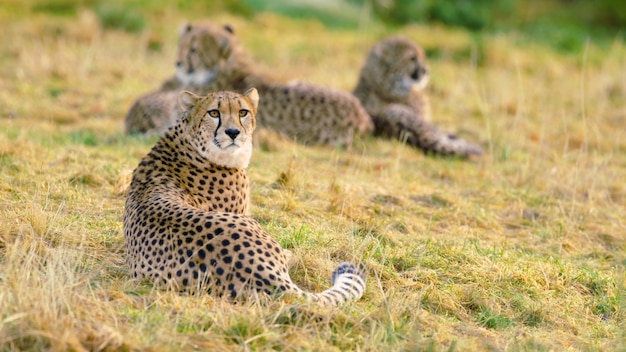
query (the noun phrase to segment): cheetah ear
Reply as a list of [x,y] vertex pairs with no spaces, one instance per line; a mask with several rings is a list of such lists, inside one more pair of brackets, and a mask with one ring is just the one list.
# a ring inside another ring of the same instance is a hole
[[249,88],[244,94],[244,95],[249,101],[253,106],[256,113],[256,111],[258,106],[259,98],[258,91],[254,88]]
[[181,36],[187,32],[191,31],[192,27],[192,24],[188,22],[183,22],[179,27],[178,33],[180,37]]
[[179,94],[178,99],[178,103],[182,110],[185,111],[190,111],[194,106],[196,102],[200,97],[197,95],[189,91],[181,91]]
[[226,31],[232,34],[234,34],[234,28],[229,24],[225,24],[223,27]]

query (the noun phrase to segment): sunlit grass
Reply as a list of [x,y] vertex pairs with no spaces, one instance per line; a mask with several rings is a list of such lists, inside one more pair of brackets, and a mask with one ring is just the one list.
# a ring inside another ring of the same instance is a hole
[[[123,136],[123,117],[133,100],[172,75],[177,27],[187,16],[173,8],[145,13],[145,30],[135,34],[119,30],[102,30],[95,11],[79,8],[74,15],[54,16],[39,12],[32,14],[15,4],[0,10],[5,36],[21,39],[0,42],[0,315],[0,345],[7,350],[181,350],[270,349],[307,350],[624,350],[626,235],[626,69],[626,47],[620,42],[602,50],[589,41],[581,55],[561,56],[542,44],[518,43],[514,35],[485,36],[480,43],[463,31],[413,25],[397,30],[423,45],[431,56],[433,122],[483,145],[488,152],[481,161],[471,162],[426,157],[399,142],[362,138],[349,150],[301,146],[261,130],[249,172],[253,181],[251,214],[296,257],[291,272],[294,281],[308,290],[325,289],[333,266],[342,260],[358,260],[368,272],[366,297],[335,310],[320,309],[288,298],[276,301],[264,298],[236,304],[206,295],[192,296],[157,290],[129,279],[124,263],[121,217],[130,172],[156,139]],[[258,67],[286,79],[303,79],[345,90],[351,90],[370,44],[390,32],[378,27],[328,30],[315,21],[296,21],[265,13],[249,20],[220,13],[210,19],[231,23],[246,48],[258,61]],[[5,11],[20,7],[17,18]]]

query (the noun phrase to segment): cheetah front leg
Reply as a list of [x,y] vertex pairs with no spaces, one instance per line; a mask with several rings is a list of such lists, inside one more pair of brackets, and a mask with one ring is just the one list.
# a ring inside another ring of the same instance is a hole
[[483,154],[482,148],[478,145],[457,137],[456,135],[442,131],[430,122],[425,120],[415,111],[406,106],[398,104],[392,104],[373,113],[372,117],[375,127],[374,133],[378,135],[401,140],[412,146],[416,147],[421,150],[426,154],[431,153],[435,155],[450,156],[456,156],[462,158],[469,158],[473,156],[479,156]]

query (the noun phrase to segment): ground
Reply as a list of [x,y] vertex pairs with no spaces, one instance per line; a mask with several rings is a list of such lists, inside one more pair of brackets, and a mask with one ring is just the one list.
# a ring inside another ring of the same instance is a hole
[[603,46],[590,39],[579,54],[560,54],[545,44],[523,40],[514,33],[486,35],[479,41],[466,32],[435,26],[415,25],[393,29],[364,24],[356,29],[328,29],[314,21],[297,21],[265,13],[245,18],[218,12],[210,19],[231,24],[260,67],[281,77],[305,80],[351,91],[369,45],[388,34],[402,33],[424,46],[430,60],[433,122],[468,139],[481,143],[488,155],[477,161],[431,158],[399,143],[363,137],[349,150],[301,146],[261,130],[248,172],[252,181],[252,216],[298,258],[291,270],[294,281],[310,291],[326,288],[332,267],[345,259],[361,262],[368,274],[366,295],[359,301],[334,309],[323,309],[289,300],[260,299],[236,304],[206,295],[192,296],[153,289],[149,284],[130,280],[124,261],[121,216],[131,171],[156,139],[123,135],[123,118],[134,99],[173,75],[177,27],[188,15],[172,7],[148,13],[143,31],[104,29],[95,10],[87,8],[58,16],[32,6],[10,2],[0,8],[4,39],[0,44],[0,297],[0,345],[2,350],[190,350],[194,349],[287,350],[621,350],[625,348],[626,182],[626,45],[619,39]]

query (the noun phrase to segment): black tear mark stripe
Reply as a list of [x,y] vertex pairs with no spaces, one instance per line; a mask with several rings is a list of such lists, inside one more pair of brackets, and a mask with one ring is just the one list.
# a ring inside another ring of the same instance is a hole
[[190,47],[187,53],[187,61],[189,66],[187,70],[187,73],[193,73],[195,70],[193,66],[193,63],[191,59],[192,52],[193,50],[192,49],[194,46],[194,42],[196,41],[196,37],[195,35],[191,37],[190,43]]
[[220,111],[218,119],[218,123],[216,128],[214,132],[214,139],[218,138],[217,137],[217,134],[222,122],[221,115],[221,111],[220,109],[222,101],[222,97],[218,97],[217,105],[218,111]]

